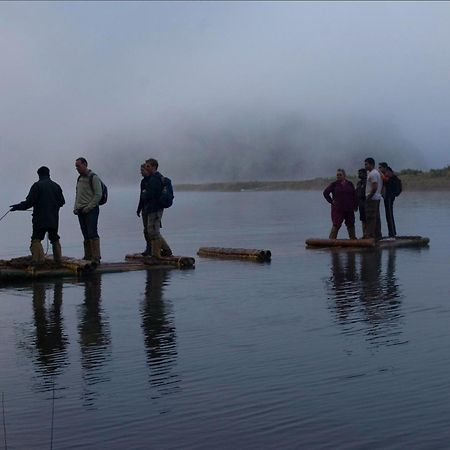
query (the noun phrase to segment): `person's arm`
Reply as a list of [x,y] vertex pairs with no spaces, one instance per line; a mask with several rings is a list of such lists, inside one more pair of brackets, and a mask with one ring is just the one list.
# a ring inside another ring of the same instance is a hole
[[38,189],[37,183],[33,184],[26,198],[26,200],[19,203],[18,204],[10,205],[11,211],[22,210],[26,210],[32,207],[36,204],[38,197],[39,191],[38,193]]
[[144,179],[142,179],[140,185],[140,191],[139,202],[138,204],[136,213],[139,218],[143,207],[143,196],[142,194],[145,189],[145,184]]
[[331,195],[333,193],[334,189],[334,183],[332,183],[323,191],[323,195],[327,202],[331,204],[333,204],[333,199]]
[[92,179],[93,180],[89,180],[89,184],[92,181],[92,186],[94,195],[93,196],[91,200],[86,207],[83,208],[83,213],[87,213],[93,209],[97,206],[98,206],[100,200],[102,196],[102,188],[99,177],[96,174],[92,175]]
[[367,197],[368,200],[372,199],[376,192],[378,188],[378,183],[375,181],[371,181],[371,185],[370,183],[371,189]]

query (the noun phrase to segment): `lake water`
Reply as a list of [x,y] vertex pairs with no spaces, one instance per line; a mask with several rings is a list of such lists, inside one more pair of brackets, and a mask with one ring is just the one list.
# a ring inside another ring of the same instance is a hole
[[[94,276],[86,280],[66,279],[0,287],[0,390],[3,394],[4,427],[0,425],[0,448],[4,448],[4,428],[8,449],[50,449],[84,449],[429,449],[448,448],[450,440],[450,351],[449,255],[450,243],[450,193],[403,193],[394,206],[399,234],[429,236],[430,248],[355,252],[304,249],[306,237],[327,237],[330,228],[329,209],[319,192],[177,193],[174,206],[165,213],[163,232],[176,254],[195,256],[200,245],[271,249],[273,258],[270,264],[197,258],[195,271],[147,271]],[[135,214],[136,189],[113,190],[100,216],[103,257],[106,261],[122,260],[126,253],[143,250],[142,226]],[[27,254],[30,229],[30,213],[16,212],[1,221],[1,259]],[[63,254],[81,256],[81,233],[68,205],[60,213]]]

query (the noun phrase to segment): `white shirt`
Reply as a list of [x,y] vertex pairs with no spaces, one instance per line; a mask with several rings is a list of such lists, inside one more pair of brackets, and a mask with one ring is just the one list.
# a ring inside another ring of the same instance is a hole
[[382,189],[383,185],[381,176],[378,170],[374,169],[373,170],[369,172],[367,176],[366,191],[366,197],[369,195],[372,189],[372,183],[376,182],[377,184],[377,189],[375,193],[371,198],[371,199],[376,200],[381,200],[382,197],[381,194]]

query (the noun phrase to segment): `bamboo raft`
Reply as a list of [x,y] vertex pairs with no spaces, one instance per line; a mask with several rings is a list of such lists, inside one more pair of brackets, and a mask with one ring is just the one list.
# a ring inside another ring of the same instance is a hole
[[382,249],[387,248],[414,247],[423,247],[428,246],[430,240],[426,237],[418,236],[398,236],[394,238],[383,238],[377,241],[374,239],[327,239],[311,238],[306,240],[305,243],[307,248],[366,248],[378,248]]
[[271,260],[271,251],[269,250],[248,249],[238,248],[231,248],[209,247],[202,247],[198,249],[197,255],[201,257],[211,257],[225,259],[235,259],[255,261],[262,262],[267,262]]
[[56,278],[88,275],[92,273],[114,273],[163,268],[167,269],[172,268],[180,269],[193,268],[195,265],[195,259],[188,257],[163,257],[156,259],[139,255],[127,255],[126,259],[131,259],[131,261],[117,262],[103,262],[98,265],[88,261],[63,256],[61,264],[56,264],[51,258],[47,258],[43,264],[37,267],[31,267],[31,256],[15,258],[8,260],[0,260],[0,282],[25,280],[56,277]]

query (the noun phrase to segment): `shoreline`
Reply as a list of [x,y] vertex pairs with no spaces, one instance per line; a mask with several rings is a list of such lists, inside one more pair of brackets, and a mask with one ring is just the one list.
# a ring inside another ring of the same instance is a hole
[[[265,191],[290,190],[324,190],[328,184],[336,180],[333,176],[332,178],[318,178],[307,180],[277,181],[258,181],[236,182],[225,182],[203,183],[194,184],[182,183],[175,186],[175,190],[182,191],[191,191],[206,192],[210,191],[219,192]],[[431,176],[427,174],[421,174],[415,175],[399,173],[403,187],[403,191],[450,191],[450,176]],[[356,177],[348,177],[356,186]]]

